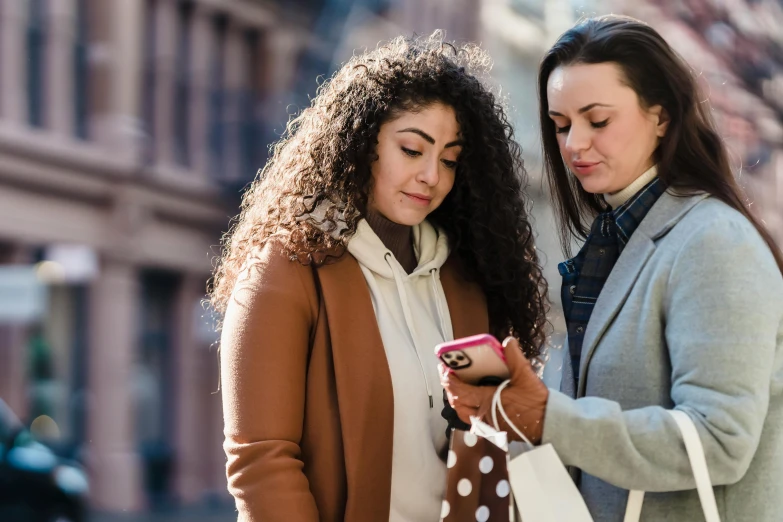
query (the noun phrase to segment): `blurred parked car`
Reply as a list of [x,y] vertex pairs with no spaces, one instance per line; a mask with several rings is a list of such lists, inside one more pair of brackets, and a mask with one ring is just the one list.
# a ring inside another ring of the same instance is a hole
[[78,464],[61,458],[46,446],[36,441],[18,418],[4,402],[0,399],[0,522],[86,522],[86,496],[88,492],[88,482],[86,474]]

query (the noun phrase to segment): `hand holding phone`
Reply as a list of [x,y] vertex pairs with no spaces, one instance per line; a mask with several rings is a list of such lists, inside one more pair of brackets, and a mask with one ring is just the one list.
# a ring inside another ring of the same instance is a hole
[[445,366],[465,383],[476,385],[497,385],[510,377],[502,345],[492,335],[482,334],[439,344],[435,348],[435,352]]

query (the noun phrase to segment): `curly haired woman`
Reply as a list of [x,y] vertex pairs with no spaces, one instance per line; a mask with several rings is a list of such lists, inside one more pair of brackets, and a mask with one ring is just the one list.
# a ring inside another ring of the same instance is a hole
[[528,356],[536,355],[545,338],[545,290],[522,193],[524,177],[520,153],[502,106],[476,76],[490,66],[487,55],[475,46],[453,47],[436,34],[422,40],[396,39],[374,51],[352,58],[321,89],[311,105],[289,124],[288,131],[259,177],[246,194],[239,220],[225,241],[224,254],[215,274],[212,302],[224,315],[221,354],[227,473],[241,521],[438,521],[446,480],[446,466],[441,457],[447,444],[447,421],[441,414],[443,394],[433,349],[437,343],[487,331],[502,338],[511,333]]

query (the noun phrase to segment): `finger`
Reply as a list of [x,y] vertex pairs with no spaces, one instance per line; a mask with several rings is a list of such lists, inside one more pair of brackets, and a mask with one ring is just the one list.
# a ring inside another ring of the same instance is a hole
[[470,385],[463,382],[453,374],[449,376],[446,389],[450,404],[453,402],[452,407],[456,408],[454,404],[459,404],[467,406],[468,408],[475,409],[481,406],[486,401],[487,387],[479,387]]
[[462,384],[457,377],[453,379],[451,375],[447,374],[441,376],[441,383],[446,393],[447,399],[452,408],[456,408],[459,398],[463,396],[462,389]]
[[470,385],[463,383],[458,377],[453,374],[447,374],[442,381],[443,386],[449,396],[456,398],[464,398],[473,395]]
[[492,401],[490,396],[489,400],[484,401],[476,410],[475,416],[481,419],[486,419],[486,422],[490,422]]
[[511,377],[513,383],[520,378],[520,370],[525,364],[529,364],[523,354],[518,341],[514,337],[508,336],[503,342],[504,353]]
[[472,408],[462,405],[456,406],[458,407],[453,407],[461,421],[467,424],[471,425],[471,417],[478,417],[477,408]]
[[513,384],[522,384],[532,378],[538,379],[530,361],[526,358],[517,340],[513,337],[508,337],[503,341],[504,353],[511,377],[510,378]]

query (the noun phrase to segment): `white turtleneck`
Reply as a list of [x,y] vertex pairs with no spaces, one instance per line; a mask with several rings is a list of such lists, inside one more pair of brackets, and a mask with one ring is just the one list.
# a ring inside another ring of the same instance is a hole
[[604,194],[605,202],[610,205],[612,209],[616,209],[627,201],[650,182],[657,176],[657,166],[655,165],[642,174],[627,187],[613,194]]

